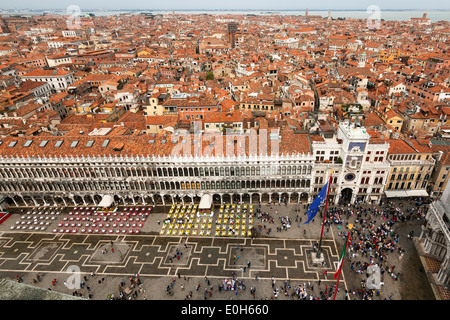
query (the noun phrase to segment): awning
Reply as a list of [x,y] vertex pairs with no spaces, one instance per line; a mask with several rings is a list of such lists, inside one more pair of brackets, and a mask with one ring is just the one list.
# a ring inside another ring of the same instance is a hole
[[406,191],[384,191],[385,194],[387,198],[403,197],[407,197],[409,196]]
[[212,200],[212,196],[209,194],[204,194],[202,197],[198,208],[201,209],[209,209],[211,208]]
[[103,207],[107,208],[108,207],[114,202],[114,198],[113,197],[109,195],[104,195],[102,199],[98,206],[99,207]]
[[412,197],[421,196],[425,197],[429,195],[428,194],[426,190],[409,190],[411,191],[407,191],[408,196]]

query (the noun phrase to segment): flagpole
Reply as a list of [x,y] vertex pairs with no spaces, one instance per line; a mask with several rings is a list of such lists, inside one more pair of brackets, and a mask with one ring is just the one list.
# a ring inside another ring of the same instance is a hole
[[326,215],[328,202],[329,197],[329,193],[331,185],[332,177],[333,170],[331,170],[330,177],[328,185],[327,192],[326,200],[324,210],[322,226],[320,239],[318,248],[317,255],[316,254],[317,259],[320,259],[321,255],[321,249],[323,234],[325,222]]
[[[333,300],[335,300],[338,289],[341,273],[342,273],[343,263],[345,259],[345,252],[342,258],[342,260],[338,275],[336,286],[333,298]],[[345,250],[346,251],[348,250],[346,250],[348,243],[350,234],[352,226],[350,223],[349,228],[349,230],[347,236],[346,242],[344,246]]]

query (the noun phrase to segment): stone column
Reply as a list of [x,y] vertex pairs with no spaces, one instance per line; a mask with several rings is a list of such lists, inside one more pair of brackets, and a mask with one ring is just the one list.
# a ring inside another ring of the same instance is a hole
[[21,197],[26,207],[28,207],[28,205],[26,201],[25,202],[25,198],[26,197],[22,196]]
[[339,201],[339,193],[336,193],[336,195],[334,201],[334,205],[338,205]]
[[11,199],[12,199],[16,206],[16,207],[20,207],[19,206],[15,199],[14,200],[14,196],[12,196]]
[[353,189],[352,191],[351,204],[355,203],[357,194],[357,191],[356,193]]
[[442,263],[440,269],[437,274],[436,278],[437,282],[441,285],[445,285],[446,286],[450,284],[450,264],[449,255],[448,253],[445,259]]
[[155,204],[154,196],[153,195],[149,196],[151,197],[152,203],[154,206]]

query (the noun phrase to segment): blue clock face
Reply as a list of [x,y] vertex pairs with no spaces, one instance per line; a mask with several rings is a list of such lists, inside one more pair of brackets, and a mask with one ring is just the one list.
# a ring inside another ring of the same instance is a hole
[[351,181],[354,180],[355,176],[354,174],[350,173],[346,175],[345,178],[347,181]]

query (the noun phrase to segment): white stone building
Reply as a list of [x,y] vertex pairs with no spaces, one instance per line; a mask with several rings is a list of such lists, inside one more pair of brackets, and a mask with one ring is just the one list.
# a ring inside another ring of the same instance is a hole
[[[450,284],[450,227],[449,223],[450,219],[450,186],[448,183],[442,195],[438,200],[431,203],[430,207],[426,215],[426,223],[422,228],[422,232],[419,238],[415,240],[415,244],[422,262],[426,269],[426,273],[430,281],[433,290],[437,299],[445,299],[440,293],[447,292]],[[439,264],[438,272],[435,268],[429,268],[429,261],[435,264]]]
[[41,82],[47,82],[55,92],[60,92],[65,90],[69,86],[74,83],[74,78],[72,72],[58,69],[52,70],[47,70],[37,69],[27,73],[20,77],[24,81],[29,80]]
[[354,123],[343,122],[339,124],[337,134],[334,134],[333,130],[322,128],[322,133],[320,137],[313,136],[312,149],[315,160],[313,171],[312,184],[312,190],[313,194],[317,194],[325,183],[329,181],[329,178],[332,170],[332,181],[330,189],[330,200],[336,204],[340,202],[347,201],[353,203],[356,201],[361,201],[369,203],[379,203],[381,199],[382,194],[390,166],[386,158],[389,148],[389,144],[378,139],[371,138],[364,127],[359,126]]

